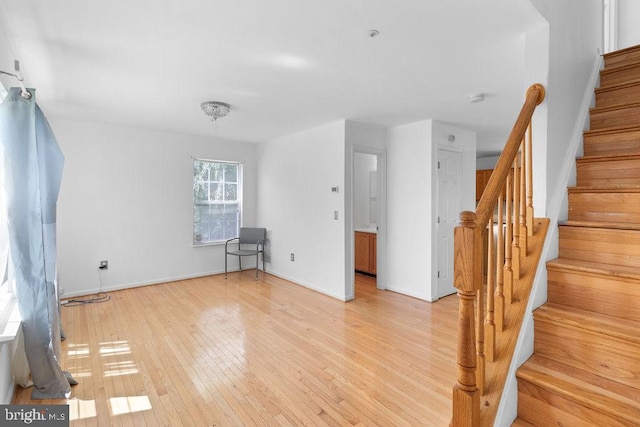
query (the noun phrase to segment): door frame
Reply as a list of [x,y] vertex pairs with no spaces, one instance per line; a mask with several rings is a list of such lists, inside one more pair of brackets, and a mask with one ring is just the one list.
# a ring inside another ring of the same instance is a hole
[[462,196],[462,190],[463,176],[464,176],[462,163],[464,156],[463,150],[456,148],[439,144],[436,144],[433,168],[434,173],[433,178],[436,196],[433,211],[433,228],[436,238],[432,239],[432,283],[431,293],[433,297],[432,301],[434,302],[441,298],[438,295],[438,279],[437,275],[438,265],[438,240],[437,236],[439,223],[437,219],[440,207],[439,204],[439,195],[441,190],[439,185],[438,170],[437,164],[439,160],[439,151],[444,151],[453,152],[459,154],[461,162],[460,175],[461,190],[460,195],[460,205],[462,209],[464,199]]
[[382,290],[386,289],[387,271],[386,253],[387,205],[387,154],[385,150],[359,145],[351,145],[348,178],[348,192],[346,196],[345,223],[345,265],[346,269],[345,292],[345,301],[355,299],[355,292],[354,283],[355,279],[354,258],[355,254],[354,235],[355,230],[353,218],[355,153],[369,154],[377,156],[377,210],[378,220],[376,262],[376,288]]
[[604,53],[608,53],[617,50],[618,40],[617,34],[618,30],[618,0],[604,0],[603,27],[603,39]]

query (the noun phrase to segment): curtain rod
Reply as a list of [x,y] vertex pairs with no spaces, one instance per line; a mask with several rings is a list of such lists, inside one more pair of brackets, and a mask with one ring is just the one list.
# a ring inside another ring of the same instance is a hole
[[15,74],[0,70],[0,74],[4,74],[13,77],[17,79],[22,90],[20,95],[25,99],[31,99],[32,95],[25,87],[24,80],[20,72],[20,68],[19,59],[14,61]]

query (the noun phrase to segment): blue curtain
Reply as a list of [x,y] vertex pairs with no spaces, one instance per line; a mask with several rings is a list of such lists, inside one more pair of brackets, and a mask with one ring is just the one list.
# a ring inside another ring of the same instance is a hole
[[58,146],[52,131],[41,110],[36,103],[35,90],[29,89],[33,96],[28,100],[20,96],[21,88],[11,88],[8,95],[0,107],[0,147],[2,151],[10,252],[15,279],[18,304],[21,313],[26,353],[34,385],[32,399],[66,398],[70,396],[70,384],[76,383],[69,374],[61,369],[59,362],[61,334],[59,320],[56,269],[56,206],[61,181],[64,157]]

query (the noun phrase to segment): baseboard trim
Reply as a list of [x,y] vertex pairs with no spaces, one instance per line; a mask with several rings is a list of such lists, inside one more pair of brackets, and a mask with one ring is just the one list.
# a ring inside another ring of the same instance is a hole
[[[60,296],[62,300],[74,297],[92,295],[101,292],[106,292],[122,290],[164,283],[197,278],[221,274],[224,274],[224,270],[216,271],[202,272],[191,274],[159,278],[144,281],[114,285],[100,288],[93,288],[75,292],[66,292]],[[238,271],[236,270],[229,270],[229,272]]]

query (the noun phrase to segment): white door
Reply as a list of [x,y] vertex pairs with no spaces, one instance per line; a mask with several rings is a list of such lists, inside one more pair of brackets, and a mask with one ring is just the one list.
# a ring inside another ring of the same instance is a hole
[[458,152],[438,149],[437,156],[437,174],[438,178],[437,187],[437,228],[436,235],[437,273],[436,298],[441,298],[456,292],[456,288],[453,285],[453,259],[454,255],[453,244],[453,236],[454,228],[458,224],[462,198],[461,184],[462,178],[462,154]]

